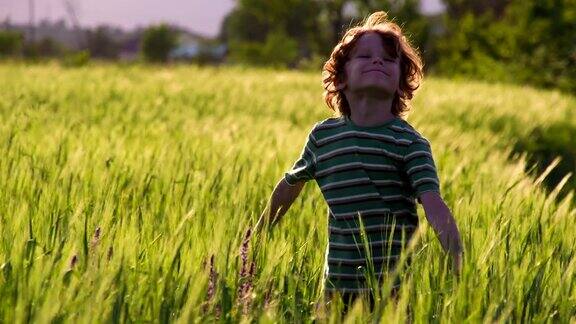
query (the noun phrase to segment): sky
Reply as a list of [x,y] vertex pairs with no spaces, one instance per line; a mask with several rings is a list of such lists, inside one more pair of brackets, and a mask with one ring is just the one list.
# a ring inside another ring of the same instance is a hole
[[[82,26],[88,26],[92,27],[101,24],[108,24],[129,29],[139,26],[144,26],[155,23],[164,22],[173,23],[205,36],[212,37],[217,35],[221,23],[226,14],[232,10],[235,4],[235,0],[0,0],[0,22],[8,18],[13,23],[27,23],[29,19],[29,3],[34,2],[35,21],[38,22],[44,19],[55,21],[63,18],[70,23],[64,3],[69,2],[73,4],[77,11],[77,16]],[[424,12],[437,12],[443,8],[441,0],[422,0],[422,8]]]

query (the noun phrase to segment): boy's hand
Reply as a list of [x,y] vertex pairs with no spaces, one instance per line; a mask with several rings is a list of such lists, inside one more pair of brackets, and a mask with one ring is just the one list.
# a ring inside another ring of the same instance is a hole
[[253,228],[253,232],[260,232],[263,228],[278,222],[287,211],[299,194],[304,186],[305,182],[301,181],[293,185],[288,184],[284,178],[281,178],[278,182],[264,210]]
[[458,277],[460,277],[462,270],[462,260],[463,254],[461,253],[456,253],[452,255],[452,269],[454,274]]
[[456,275],[460,274],[462,266],[462,245],[459,232],[454,219],[450,211],[443,200],[437,192],[424,192],[420,197],[422,204],[426,214],[426,217],[436,233],[441,244],[445,251],[449,253],[452,257],[452,267]]

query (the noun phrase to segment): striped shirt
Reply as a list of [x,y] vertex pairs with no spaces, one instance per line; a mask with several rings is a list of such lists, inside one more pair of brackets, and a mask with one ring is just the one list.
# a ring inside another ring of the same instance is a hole
[[325,119],[315,124],[309,133],[301,155],[284,177],[289,186],[301,181],[315,179],[328,206],[329,232],[329,241],[326,253],[326,289],[347,292],[367,290],[366,270],[377,277],[385,275],[398,258],[403,247],[410,238],[418,225],[416,202],[422,193],[429,191],[440,192],[439,181],[429,142],[407,122],[399,118],[393,118],[378,126],[364,127],[356,125],[346,116]]

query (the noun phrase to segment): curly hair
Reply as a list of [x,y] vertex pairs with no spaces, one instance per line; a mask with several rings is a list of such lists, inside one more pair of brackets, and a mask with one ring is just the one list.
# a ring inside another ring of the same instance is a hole
[[329,108],[341,115],[350,116],[351,110],[343,91],[338,89],[336,85],[345,80],[344,67],[350,53],[361,36],[368,32],[376,32],[381,36],[386,51],[396,57],[400,56],[400,78],[399,87],[393,98],[391,113],[400,118],[410,110],[409,102],[420,85],[423,75],[423,63],[418,50],[414,48],[402,33],[401,29],[395,22],[388,20],[387,12],[379,11],[370,15],[363,24],[347,30],[340,41],[334,48],[329,58],[325,63],[322,70],[322,80],[324,91],[324,99]]

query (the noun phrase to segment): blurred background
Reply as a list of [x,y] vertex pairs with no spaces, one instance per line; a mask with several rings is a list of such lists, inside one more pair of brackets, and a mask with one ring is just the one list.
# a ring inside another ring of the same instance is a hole
[[570,0],[340,0],[177,0],[0,0],[0,55],[1,59],[34,61],[55,60],[69,66],[79,66],[100,60],[130,62],[172,63],[177,62],[205,65],[239,64],[319,71],[331,50],[347,27],[360,21],[371,12],[384,9],[402,26],[411,40],[420,50],[424,58],[426,73],[440,76],[473,78],[489,81],[520,83],[573,93],[576,89],[576,0]]

